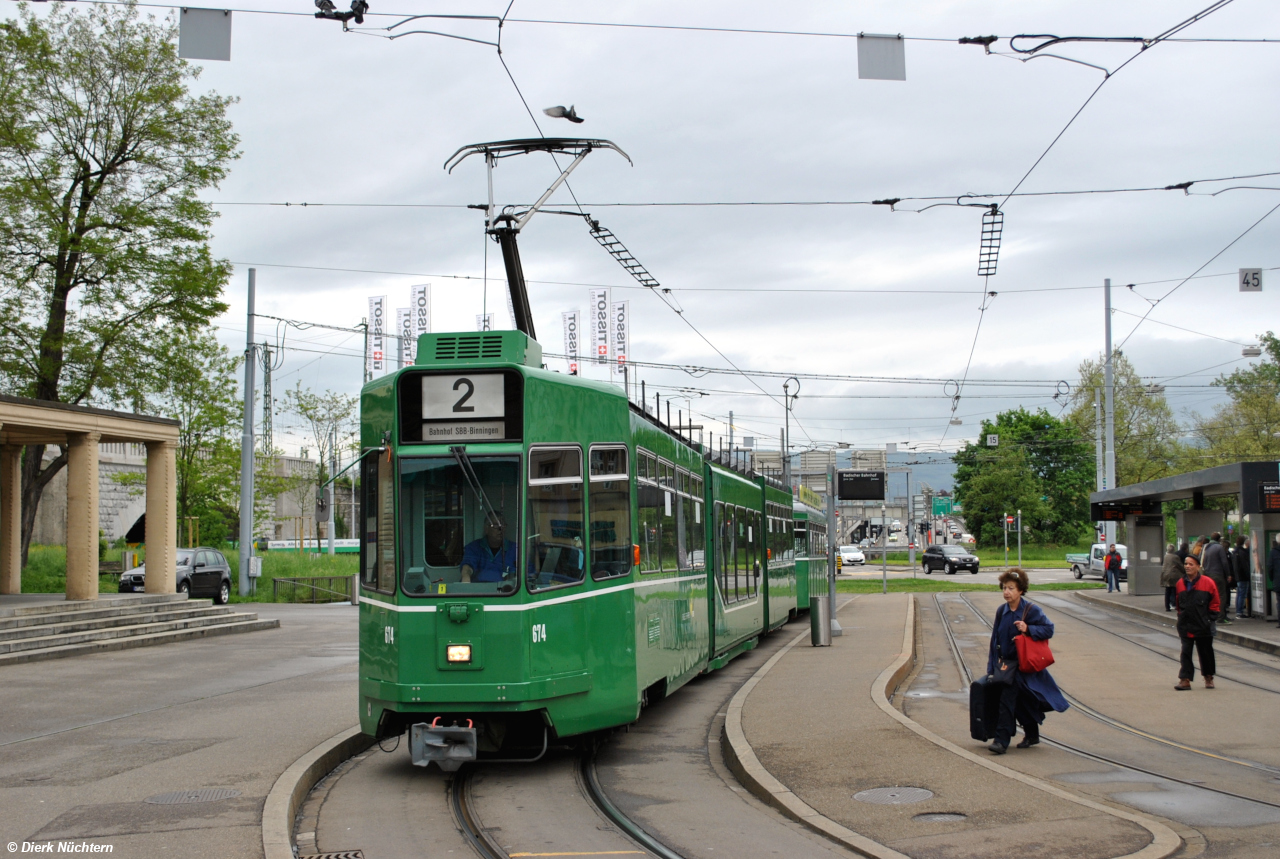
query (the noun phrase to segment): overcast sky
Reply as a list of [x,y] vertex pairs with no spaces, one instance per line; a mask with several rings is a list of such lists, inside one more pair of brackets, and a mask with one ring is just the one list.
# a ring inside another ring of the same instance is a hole
[[[1008,55],[1010,35],[1154,36],[1209,5],[1209,0],[1010,2],[600,3],[517,0],[502,31],[502,56],[547,136],[603,137],[619,144],[635,163],[603,150],[589,156],[569,181],[582,207],[614,232],[674,297],[690,323],[742,369],[960,380],[969,372],[955,414],[964,424],[948,426],[956,385],[803,380],[794,444],[880,446],[890,442],[953,450],[998,411],[1020,405],[1061,409],[1051,396],[1103,347],[1103,278],[1115,283],[1115,343],[1126,339],[1138,316],[1280,202],[1278,191],[1209,192],[1236,185],[1280,187],[1280,176],[1131,194],[1021,197],[1007,200],[998,274],[985,283],[976,272],[982,209],[947,206],[916,214],[880,206],[610,207],[606,203],[857,201],[898,197],[1009,193],[1104,77],[1097,68],[1048,57],[1022,62]],[[485,200],[483,162],[471,158],[450,175],[441,165],[462,144],[539,135],[492,46],[432,35],[382,39],[311,18],[312,0],[249,0],[245,7],[301,15],[234,14],[231,62],[207,62],[198,85],[241,98],[230,112],[244,152],[219,190],[214,252],[237,263],[219,337],[242,351],[247,267],[257,265],[259,313],[340,326],[359,324],[369,295],[386,294],[392,307],[407,305],[411,284],[433,284],[435,330],[473,330],[485,299],[483,213],[463,208],[281,207],[265,203],[466,204]],[[1019,189],[1029,192],[1145,187],[1277,171],[1279,44],[1185,41],[1156,44],[1110,79]],[[1181,420],[1222,400],[1207,384],[1218,374],[1244,365],[1240,345],[1275,327],[1280,271],[1268,271],[1263,294],[1238,293],[1236,269],[1278,267],[1279,212],[1206,267],[1159,305],[1123,348],[1144,378],[1172,378],[1166,394]],[[586,307],[588,285],[608,285],[632,303],[634,359],[715,367],[729,366],[657,297],[640,288],[591,238],[581,218],[535,215],[519,238],[539,338],[548,352],[562,352],[561,311]],[[738,433],[776,441],[783,418],[780,378],[758,378],[773,400],[740,376],[645,369],[648,392],[690,388],[695,418],[719,437],[733,409]],[[316,330],[288,333],[288,345],[327,353],[286,350],[275,384],[357,392],[361,379],[360,338]],[[1262,0],[1238,0],[1179,34],[1180,38],[1280,38],[1280,7]],[[858,80],[856,32],[906,35],[906,81]],[[508,159],[494,172],[497,203],[530,203],[557,175],[548,156]],[[375,0],[371,12],[502,14],[507,2]],[[1114,70],[1138,51],[1133,43],[1066,43],[1049,52]],[[527,23],[523,19],[823,32],[847,36],[768,35]],[[404,25],[490,41],[498,35],[494,22],[428,19]],[[500,252],[489,242],[487,304],[508,328]],[[542,107],[575,104],[583,125],[544,117]],[[956,38],[998,34],[993,56]],[[388,27],[399,19],[373,14],[364,27]],[[994,291],[975,341],[984,289]],[[277,441],[294,450],[303,439],[277,431]],[[574,205],[562,188],[551,207]],[[1016,389],[989,380],[1035,380]]]

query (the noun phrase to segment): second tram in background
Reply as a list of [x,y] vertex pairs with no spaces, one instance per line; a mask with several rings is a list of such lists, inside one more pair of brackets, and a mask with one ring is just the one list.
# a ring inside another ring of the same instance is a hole
[[381,738],[409,732],[412,760],[452,769],[469,759],[534,759],[554,740],[634,722],[643,707],[755,646],[760,635],[783,624],[825,587],[825,520],[778,481],[734,467],[633,404],[619,387],[545,370],[539,344],[519,331],[422,335],[416,365],[367,383],[362,393],[361,563],[359,708],[363,732]]

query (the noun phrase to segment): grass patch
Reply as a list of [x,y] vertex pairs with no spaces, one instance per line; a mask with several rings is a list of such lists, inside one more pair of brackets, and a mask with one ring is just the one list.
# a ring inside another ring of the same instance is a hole
[[[352,576],[359,572],[359,555],[351,553],[333,555],[276,551],[263,554],[262,574],[257,583],[256,592],[247,597],[238,597],[238,585],[232,584],[232,602],[273,602],[273,579],[278,578],[301,578],[321,576]],[[233,583],[238,582],[238,552],[229,546],[225,552],[233,572]],[[296,588],[282,588],[279,602],[290,602],[289,595]]]
[[[21,578],[21,593],[66,593],[66,546],[33,544],[29,548],[27,565],[23,568]],[[118,588],[118,576],[100,574],[98,593],[115,593]],[[119,562],[122,549],[109,549],[101,560],[107,562]]]
[[[888,591],[892,593],[942,592],[955,591],[983,591],[995,593],[1001,589],[996,584],[964,583],[928,578],[909,579],[903,578],[888,579]],[[860,580],[837,580],[836,587],[838,593],[882,593],[882,581],[871,579]],[[1049,590],[1078,590],[1103,588],[1104,584],[1100,582],[1073,581],[1052,583],[1034,584],[1030,592]]]

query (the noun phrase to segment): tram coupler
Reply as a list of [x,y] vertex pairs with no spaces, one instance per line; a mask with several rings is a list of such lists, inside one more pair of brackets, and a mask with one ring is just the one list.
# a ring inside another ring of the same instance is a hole
[[455,771],[463,764],[477,759],[477,733],[471,719],[467,720],[467,727],[460,727],[455,723],[451,726],[440,726],[438,717],[430,723],[423,722],[412,725],[410,729],[410,750],[411,760],[414,765],[426,767],[433,761],[445,772]]

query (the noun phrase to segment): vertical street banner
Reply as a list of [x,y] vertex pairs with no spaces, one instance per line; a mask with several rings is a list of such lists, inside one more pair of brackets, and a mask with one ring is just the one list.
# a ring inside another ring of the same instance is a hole
[[398,308],[396,312],[397,356],[397,367],[404,367],[412,365],[414,360],[414,338],[412,332],[412,308]]
[[413,333],[413,355],[416,360],[417,338],[423,334],[430,333],[432,329],[431,322],[431,286],[426,284],[411,286],[411,296],[410,307],[413,317],[412,327]]
[[629,301],[611,303],[612,312],[610,319],[610,336],[614,366],[616,374],[622,375],[626,373],[626,364],[628,359],[630,338],[629,331]]
[[369,297],[369,305],[367,327],[366,371],[370,378],[375,378],[386,373],[386,314],[387,296]]
[[579,375],[580,321],[579,311],[562,312],[562,317],[564,329],[564,350],[570,375]]
[[609,364],[610,348],[610,291],[606,289],[591,289],[590,294],[589,316],[590,318],[592,351],[594,355],[594,363],[605,365]]
[[486,314],[476,314],[476,331],[489,331],[493,330],[494,324],[494,313],[488,313]]

